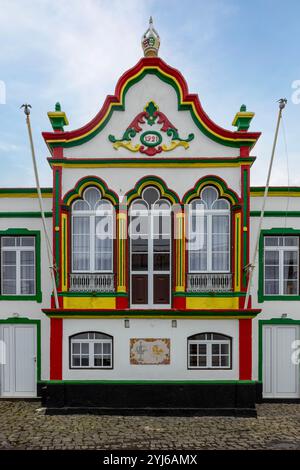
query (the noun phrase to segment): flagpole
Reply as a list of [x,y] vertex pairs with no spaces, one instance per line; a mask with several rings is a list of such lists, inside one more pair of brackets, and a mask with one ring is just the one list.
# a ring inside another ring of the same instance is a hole
[[27,104],[23,104],[20,108],[24,107],[24,112],[26,116],[26,122],[28,130],[33,165],[37,190],[39,206],[41,214],[43,228],[45,236],[47,253],[50,273],[52,282],[54,298],[55,302],[55,308],[58,309],[59,307],[58,297],[53,262],[53,257],[51,245],[47,230],[45,215],[43,208],[42,196],[41,191],[38,172],[34,147],[30,119],[30,111],[31,105]]
[[249,299],[250,295],[251,285],[256,264],[255,265],[258,252],[260,236],[265,210],[266,202],[268,194],[269,187],[271,174],[272,170],[276,147],[279,129],[280,124],[282,116],[282,112],[286,105],[288,99],[282,98],[278,100],[279,104],[279,108],[277,121],[275,133],[270,161],[265,189],[264,194],[261,212],[259,222],[256,241],[252,261],[251,263],[244,267],[244,269],[249,269],[249,276],[248,280],[247,291],[245,300],[244,309],[248,308]]

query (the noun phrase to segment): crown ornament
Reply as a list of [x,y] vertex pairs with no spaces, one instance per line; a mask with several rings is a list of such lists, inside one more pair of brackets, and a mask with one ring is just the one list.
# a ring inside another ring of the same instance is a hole
[[149,22],[149,26],[145,33],[143,34],[141,42],[145,57],[156,57],[158,56],[158,52],[160,45],[160,38],[157,32],[153,26],[153,21],[152,17],[150,17]]

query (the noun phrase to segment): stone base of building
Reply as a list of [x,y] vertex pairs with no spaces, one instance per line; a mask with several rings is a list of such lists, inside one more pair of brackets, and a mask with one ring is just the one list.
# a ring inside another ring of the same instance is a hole
[[223,416],[256,416],[256,388],[255,383],[176,384],[166,383],[141,384],[125,383],[73,383],[63,382],[61,383],[47,383],[42,388],[42,406],[47,408],[47,414],[64,414],[75,413],[134,415],[159,415],[192,416],[218,415]]

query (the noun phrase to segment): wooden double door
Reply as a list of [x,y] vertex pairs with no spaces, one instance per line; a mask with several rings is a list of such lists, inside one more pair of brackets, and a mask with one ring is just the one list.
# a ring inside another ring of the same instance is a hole
[[166,308],[170,307],[171,301],[170,297],[171,283],[171,258],[172,260],[171,245],[172,240],[171,233],[171,216],[167,206],[165,204],[163,209],[156,208],[149,211],[142,211],[138,214],[132,210],[131,223],[133,226],[130,232],[130,278],[131,306],[139,308]]

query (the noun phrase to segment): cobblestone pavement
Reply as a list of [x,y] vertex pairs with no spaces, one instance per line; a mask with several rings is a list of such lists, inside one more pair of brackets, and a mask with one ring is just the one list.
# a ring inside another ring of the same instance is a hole
[[48,416],[40,406],[38,402],[8,401],[0,401],[0,449],[144,449],[148,450],[161,449],[180,449],[184,450],[197,449],[300,449],[300,404],[266,404],[258,405],[258,418],[208,417],[148,417],[100,416],[86,415]]

